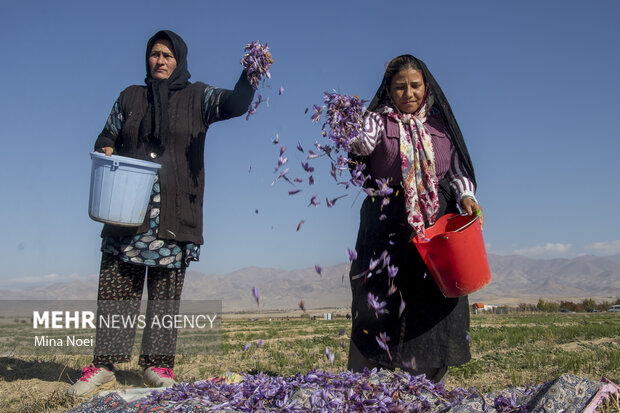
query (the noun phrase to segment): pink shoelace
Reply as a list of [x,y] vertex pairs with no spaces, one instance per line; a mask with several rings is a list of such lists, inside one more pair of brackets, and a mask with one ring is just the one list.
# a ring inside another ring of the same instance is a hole
[[81,381],[88,381],[94,374],[98,373],[101,369],[96,367],[92,364],[87,366],[83,367],[82,372],[82,376],[78,379]]
[[153,370],[159,377],[166,378],[170,378],[175,379],[174,373],[172,369],[166,368],[156,367],[152,367],[151,370]]

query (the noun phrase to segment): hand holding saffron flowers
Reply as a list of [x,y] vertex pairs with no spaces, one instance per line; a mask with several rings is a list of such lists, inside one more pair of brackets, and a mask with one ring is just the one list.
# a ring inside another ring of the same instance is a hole
[[271,77],[269,70],[270,67],[273,62],[273,59],[266,44],[263,45],[257,41],[253,41],[245,46],[246,53],[242,57],[241,62],[246,72],[249,81],[252,87],[256,90],[260,81],[261,81],[265,75],[268,79]]

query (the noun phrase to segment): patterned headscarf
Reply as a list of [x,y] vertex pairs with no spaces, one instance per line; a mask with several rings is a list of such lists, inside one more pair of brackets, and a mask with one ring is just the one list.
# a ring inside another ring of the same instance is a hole
[[401,166],[407,213],[407,221],[414,229],[416,233],[423,236],[425,227],[425,221],[431,223],[435,221],[439,208],[437,192],[438,182],[435,171],[435,158],[431,135],[425,125],[428,113],[433,103],[433,96],[426,94],[421,105],[415,113],[411,114],[402,113],[392,106],[383,106],[381,112],[399,125],[399,135]]
[[[369,105],[368,110],[387,115],[391,119],[398,123],[400,131],[400,153],[407,212],[407,220],[417,234],[424,235],[425,220],[430,224],[434,223],[439,207],[437,192],[438,183],[435,171],[434,153],[430,134],[425,124],[427,116],[432,108],[438,109],[447,127],[451,141],[462,159],[465,171],[475,186],[475,177],[473,167],[462,134],[446,98],[443,92],[426,66],[422,61],[410,55],[402,55],[392,60],[388,66],[381,85]],[[388,92],[392,77],[395,73],[392,63],[398,60],[402,66],[396,72],[412,66],[422,72],[425,83],[426,94],[421,105],[414,114],[402,114],[391,101]]]

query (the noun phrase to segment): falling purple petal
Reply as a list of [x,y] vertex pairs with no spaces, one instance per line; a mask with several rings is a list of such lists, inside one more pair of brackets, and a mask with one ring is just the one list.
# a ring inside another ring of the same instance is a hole
[[311,199],[309,204],[308,205],[308,206],[313,205],[316,207],[317,207],[321,204],[320,203],[318,200],[318,195],[314,195]]
[[322,267],[317,264],[315,266],[315,270],[318,274],[322,276]]
[[300,183],[304,181],[300,178],[297,177],[292,180],[296,183]]
[[292,190],[288,191],[289,196],[290,195],[293,195],[298,193],[301,192],[301,189],[295,189],[297,190]]
[[280,95],[282,95],[284,91],[284,90],[283,86],[280,86],[278,93]]
[[277,180],[281,178],[286,179],[286,175],[289,171],[289,168],[286,168],[284,171],[280,172],[280,173],[274,180],[271,184],[271,185],[275,185],[274,184]]
[[369,292],[368,295],[367,300],[369,307],[373,308],[375,310],[377,319],[379,314],[389,314],[389,311],[385,308],[387,304],[386,302],[379,301],[373,294]]
[[349,257],[349,261],[351,262],[357,259],[357,252],[354,248],[353,250],[348,248],[346,249],[347,253],[348,257]]
[[302,220],[298,223],[297,227],[297,231],[299,231],[300,230],[302,226],[305,222],[306,221]]
[[314,179],[312,175],[310,175],[308,181],[309,181],[309,185],[313,185],[314,183]]
[[250,173],[252,169],[252,167],[250,164],[248,167],[248,173]]
[[381,214],[379,217],[379,221],[383,221],[387,219],[387,216],[385,214]]
[[273,144],[278,144],[279,142],[279,135],[277,132],[276,135],[274,139],[272,141]]
[[387,333],[383,332],[384,333],[380,333],[378,337],[375,337],[378,344],[380,348],[381,348],[387,352],[390,359],[391,360],[392,359],[387,342],[389,341],[389,337],[387,337]]
[[259,296],[258,291],[256,287],[253,287],[252,292],[253,295],[256,301],[258,307],[259,303]]
[[389,265],[388,268],[388,275],[389,279],[391,279],[395,277],[398,272],[398,267],[391,265]]
[[315,167],[310,166],[308,162],[304,163],[305,162],[301,162],[301,165],[304,170],[309,173],[315,172],[314,171]]
[[343,195],[338,197],[337,197],[330,200],[326,198],[326,202],[328,207],[333,207],[338,199],[340,199],[347,196],[348,195]]
[[298,305],[301,310],[305,312],[306,311],[305,306],[304,300],[301,300]]

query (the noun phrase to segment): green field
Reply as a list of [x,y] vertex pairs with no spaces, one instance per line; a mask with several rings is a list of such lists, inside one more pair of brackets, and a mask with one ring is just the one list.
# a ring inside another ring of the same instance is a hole
[[[488,314],[472,315],[470,335],[473,359],[467,364],[450,369],[444,383],[449,388],[459,386],[483,392],[547,381],[566,373],[594,379],[605,377],[620,384],[620,313],[532,314],[515,313],[506,315]],[[342,317],[330,321],[293,318],[286,320],[223,320],[222,355],[178,356],[175,372],[181,381],[195,381],[232,371],[253,373],[257,372],[285,376],[314,369],[341,371],[346,368],[350,322]],[[0,357],[0,403],[15,411],[59,411],[80,403],[64,396],[64,391],[80,374],[79,369],[91,360],[87,355],[67,356],[57,355],[37,358]],[[117,388],[141,387],[136,356],[131,363],[117,366]],[[336,356],[332,366],[325,356],[326,346]],[[1,326],[2,337],[8,333],[9,326]],[[246,343],[251,343],[251,348],[244,350]],[[346,332],[342,337],[339,332],[344,328]],[[262,347],[256,346],[262,339]]]

